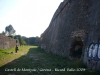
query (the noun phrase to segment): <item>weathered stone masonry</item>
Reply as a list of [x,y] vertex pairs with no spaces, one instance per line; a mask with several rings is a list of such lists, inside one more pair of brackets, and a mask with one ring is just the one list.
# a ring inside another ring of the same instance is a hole
[[3,49],[8,49],[9,48],[17,46],[16,45],[16,40],[9,37],[5,36],[1,34],[0,35],[0,48]]
[[77,55],[77,57],[79,57],[78,54],[74,54],[79,50],[80,51],[81,57],[86,65],[87,65],[87,67],[93,70],[98,70],[100,71],[100,39],[100,0],[64,0],[60,5],[56,11],[53,17],[49,26],[44,32],[41,36],[41,46],[46,52],[50,52],[55,54],[68,56],[69,57],[73,57]]

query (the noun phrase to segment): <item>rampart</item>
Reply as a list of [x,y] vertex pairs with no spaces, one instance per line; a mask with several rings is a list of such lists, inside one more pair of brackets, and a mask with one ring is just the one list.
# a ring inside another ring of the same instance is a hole
[[0,34],[0,48],[3,49],[7,49],[13,47],[17,46],[16,45],[16,39],[11,38],[4,35]]
[[100,0],[64,0],[59,6],[54,15],[51,21],[49,26],[44,32],[41,36],[41,48],[42,48],[47,52],[48,52],[60,55],[66,56],[72,59],[74,59],[78,58],[82,60],[85,64],[85,65],[92,70],[99,70],[100,72]]

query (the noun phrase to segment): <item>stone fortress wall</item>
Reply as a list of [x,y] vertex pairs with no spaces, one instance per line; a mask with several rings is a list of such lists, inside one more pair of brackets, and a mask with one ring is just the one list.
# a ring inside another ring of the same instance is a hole
[[[87,67],[93,70],[99,70],[100,72],[100,0],[64,0],[59,6],[54,15],[49,26],[43,33],[41,36],[41,47],[47,52],[53,53],[56,54],[70,57],[74,57],[75,56],[75,52],[79,52],[83,61]],[[82,51],[76,51],[80,49]],[[77,57],[79,57],[78,55]]]
[[0,34],[0,48],[3,49],[7,49],[13,47],[17,46],[16,45],[16,40],[11,38],[4,35]]

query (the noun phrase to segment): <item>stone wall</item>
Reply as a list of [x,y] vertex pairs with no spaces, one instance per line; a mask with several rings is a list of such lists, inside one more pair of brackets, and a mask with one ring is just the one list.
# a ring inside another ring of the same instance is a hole
[[7,49],[13,47],[17,46],[16,45],[16,40],[11,38],[4,35],[0,34],[0,48],[3,49]]
[[[60,55],[71,57],[70,55],[74,48],[75,50],[76,48],[76,46],[74,47],[75,42],[79,42],[78,43],[82,42],[83,44],[82,49],[82,53],[81,57],[86,65],[87,65],[87,67],[93,70],[99,70],[100,72],[100,38],[100,28],[99,30],[100,24],[100,6],[100,0],[64,0],[59,6],[54,15],[49,26],[44,32],[41,36],[41,47],[47,52],[49,52]],[[80,41],[77,39],[80,38]]]

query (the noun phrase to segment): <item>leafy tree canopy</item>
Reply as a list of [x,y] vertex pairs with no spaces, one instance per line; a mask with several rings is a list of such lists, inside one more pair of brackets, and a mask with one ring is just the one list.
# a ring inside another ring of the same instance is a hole
[[30,37],[28,38],[23,36],[22,38],[23,38],[28,45],[38,45],[38,42],[37,42],[39,38],[40,37]]
[[11,35],[15,33],[15,31],[12,25],[9,25],[5,27],[5,33],[9,35]]
[[14,37],[16,40],[17,38],[21,46],[22,45],[26,45],[27,44],[23,39],[21,36],[22,35],[17,35]]

